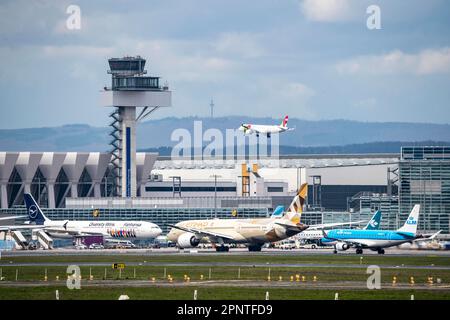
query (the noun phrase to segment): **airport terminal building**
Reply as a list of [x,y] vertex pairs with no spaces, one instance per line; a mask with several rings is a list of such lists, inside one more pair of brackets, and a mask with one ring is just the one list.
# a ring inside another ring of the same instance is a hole
[[[404,147],[399,154],[315,155],[281,156],[275,165],[271,159],[259,159],[252,163],[238,162],[229,163],[210,160],[199,160],[173,161],[166,157],[159,157],[154,153],[136,153],[137,197],[112,197],[114,188],[111,176],[111,153],[0,152],[1,214],[25,214],[23,203],[23,192],[31,192],[51,219],[102,220],[124,219],[148,220],[160,225],[164,231],[168,231],[167,225],[191,219],[268,217],[277,205],[289,206],[295,192],[302,183],[309,182],[308,203],[302,219],[307,224],[367,220],[374,211],[381,209],[383,213],[382,228],[395,229],[403,223],[414,204],[420,203],[423,209],[419,227],[422,232],[442,230],[444,234],[449,234],[450,210],[450,147]],[[100,213],[97,217],[91,213],[98,208]]]
[[171,92],[167,84],[160,85],[159,77],[147,75],[146,60],[139,56],[108,59],[111,86],[100,91],[102,106],[110,109],[111,149],[107,152],[0,152],[0,215],[9,214],[20,215],[26,213],[23,203],[23,193],[31,193],[50,219],[101,220],[139,219],[154,222],[167,232],[167,225],[190,219],[267,217],[277,205],[288,206],[302,183],[308,183],[308,198],[302,218],[305,224],[367,220],[378,208],[383,211],[382,228],[395,229],[402,225],[413,206],[419,202],[422,209],[419,230],[423,232],[442,230],[449,235],[450,205],[450,147],[405,147],[393,154],[319,155],[283,155],[272,158],[266,156],[253,159],[182,158],[176,160],[153,153],[136,153],[136,137],[137,123],[160,108],[171,107]]

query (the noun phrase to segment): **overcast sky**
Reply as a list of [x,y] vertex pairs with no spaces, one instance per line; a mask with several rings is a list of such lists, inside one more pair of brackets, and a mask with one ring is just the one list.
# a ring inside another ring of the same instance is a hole
[[[217,116],[250,115],[280,118],[286,114],[303,119],[346,119],[366,121],[398,121],[450,123],[450,2],[445,0],[391,0],[387,1],[365,0],[258,0],[251,1],[231,0],[91,1],[39,1],[1,0],[0,5],[0,128],[44,127],[75,123],[103,126],[108,123],[107,115],[110,110],[99,106],[99,90],[109,84],[107,58],[138,54],[146,58],[149,74],[163,77],[173,91],[173,108],[156,112],[154,117],[208,116],[210,99],[214,98]],[[67,7],[73,3],[81,8],[81,30],[70,30],[66,27]],[[376,3],[381,9],[381,30],[368,30],[366,7]]]

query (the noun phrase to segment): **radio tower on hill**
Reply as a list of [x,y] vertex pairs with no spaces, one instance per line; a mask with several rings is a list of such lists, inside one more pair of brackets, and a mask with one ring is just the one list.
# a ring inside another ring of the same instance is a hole
[[214,118],[214,105],[215,107],[213,100],[214,99],[211,99],[210,106],[210,110],[211,118]]

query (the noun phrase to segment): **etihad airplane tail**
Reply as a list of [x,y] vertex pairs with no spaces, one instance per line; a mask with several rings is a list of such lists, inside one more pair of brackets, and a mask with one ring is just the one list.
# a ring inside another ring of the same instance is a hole
[[308,188],[308,184],[304,182],[300,187],[289,208],[288,212],[286,213],[285,218],[296,224],[300,223],[301,213],[302,215],[303,209],[303,205],[305,204],[307,195]]
[[413,208],[407,219],[402,227],[397,230],[397,232],[401,233],[405,233],[409,235],[416,235],[417,231],[418,222],[420,211],[420,205],[416,204]]
[[39,225],[44,224],[45,221],[50,221],[43,213],[39,206],[31,194],[25,192],[24,196],[24,200],[26,207],[27,212],[29,219]]
[[288,115],[286,115],[281,124],[282,127],[287,127],[288,119]]

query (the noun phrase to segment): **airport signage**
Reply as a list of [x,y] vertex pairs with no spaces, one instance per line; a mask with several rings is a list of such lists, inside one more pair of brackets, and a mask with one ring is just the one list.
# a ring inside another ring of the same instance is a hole
[[125,268],[125,264],[123,263],[114,263],[113,265],[112,263],[112,268],[115,269],[123,269]]

